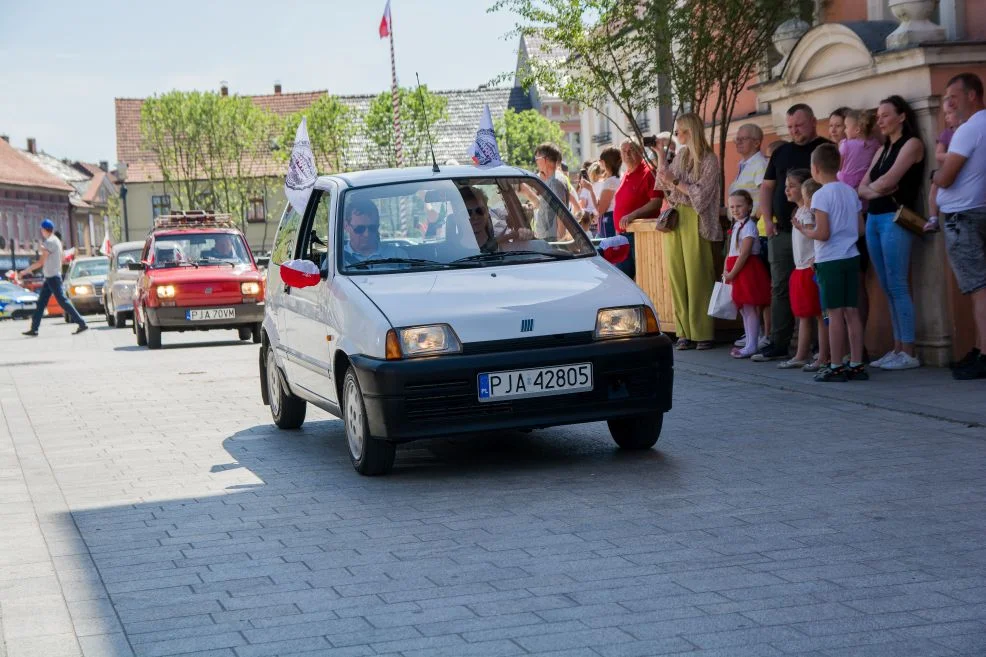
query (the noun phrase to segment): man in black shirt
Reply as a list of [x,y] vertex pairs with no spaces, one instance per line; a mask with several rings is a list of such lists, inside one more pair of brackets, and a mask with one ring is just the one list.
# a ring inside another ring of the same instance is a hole
[[[777,148],[770,158],[760,193],[759,206],[769,240],[768,253],[772,282],[772,295],[771,316],[772,324],[771,343],[753,357],[754,361],[763,362],[787,357],[794,329],[794,318],[791,310],[788,288],[790,276],[795,267],[793,255],[791,218],[796,208],[795,204],[788,202],[785,193],[785,181],[789,170],[809,168],[811,155],[817,146],[831,142],[817,135],[817,122],[811,107],[804,104],[796,104],[787,111],[787,126],[791,141]],[[772,216],[777,221],[776,226],[771,220]]]

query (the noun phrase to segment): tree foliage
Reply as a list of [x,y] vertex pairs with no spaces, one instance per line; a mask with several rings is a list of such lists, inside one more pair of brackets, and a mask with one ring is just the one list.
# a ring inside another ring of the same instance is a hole
[[[448,118],[447,99],[443,96],[429,92],[423,85],[420,90],[403,88],[399,89],[399,100],[404,166],[411,166],[430,164],[427,130],[435,137],[435,124]],[[396,144],[393,122],[392,92],[383,92],[372,100],[364,119],[363,132],[369,143],[368,154],[371,167],[396,167]]]
[[287,117],[284,122],[280,141],[285,147],[278,150],[280,159],[286,162],[290,154],[290,148],[302,118],[307,116],[307,128],[318,171],[326,173],[345,171],[349,165],[347,156],[351,141],[357,130],[353,110],[334,96],[322,95],[310,106]]
[[535,150],[540,143],[551,142],[562,150],[563,158],[567,159],[572,156],[565,138],[565,134],[559,125],[543,116],[535,110],[526,110],[518,112],[508,107],[503,117],[495,120],[494,125],[501,157],[505,163],[522,168],[532,169]]

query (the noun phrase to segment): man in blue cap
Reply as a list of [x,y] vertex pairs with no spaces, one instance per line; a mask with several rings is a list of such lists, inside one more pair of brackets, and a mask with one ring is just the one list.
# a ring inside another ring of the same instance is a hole
[[41,232],[43,240],[39,259],[20,272],[21,278],[40,268],[43,272],[44,282],[40,290],[36,309],[32,318],[31,329],[22,333],[27,336],[36,337],[41,320],[50,298],[53,295],[70,319],[77,324],[76,334],[86,331],[88,327],[85,321],[64,294],[61,273],[61,265],[63,257],[63,247],[61,241],[54,233],[55,225],[50,219],[46,218],[41,222]]

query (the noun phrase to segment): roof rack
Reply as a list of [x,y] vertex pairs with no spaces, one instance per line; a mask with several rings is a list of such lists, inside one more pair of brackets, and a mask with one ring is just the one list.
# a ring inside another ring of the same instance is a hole
[[196,210],[194,211],[176,212],[165,215],[161,215],[155,218],[152,232],[158,230],[180,228],[238,228],[229,213],[217,213],[210,211]]

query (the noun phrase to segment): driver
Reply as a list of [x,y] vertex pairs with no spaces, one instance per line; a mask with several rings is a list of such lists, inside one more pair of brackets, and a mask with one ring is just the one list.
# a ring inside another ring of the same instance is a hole
[[220,235],[215,238],[214,247],[202,253],[203,258],[226,260],[235,259],[236,257],[232,241],[231,236],[227,235]]
[[359,199],[348,203],[346,209],[344,226],[348,241],[344,248],[343,258],[346,264],[353,264],[367,260],[372,260],[388,258],[407,258],[406,253],[401,249],[390,244],[381,244],[379,235],[380,223],[379,211],[374,203],[368,200]]

